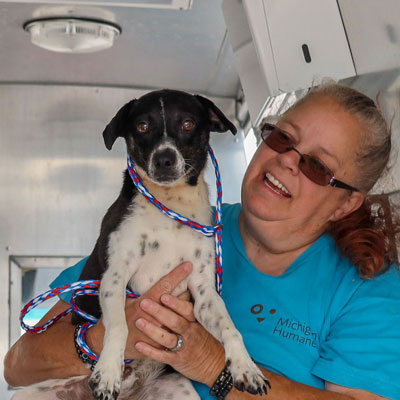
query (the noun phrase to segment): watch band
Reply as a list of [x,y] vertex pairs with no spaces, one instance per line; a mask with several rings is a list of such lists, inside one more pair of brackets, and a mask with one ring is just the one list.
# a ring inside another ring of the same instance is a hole
[[233,387],[233,379],[231,374],[227,366],[226,366],[222,372],[220,374],[215,382],[211,388],[209,393],[213,396],[219,400],[224,400],[227,395]]

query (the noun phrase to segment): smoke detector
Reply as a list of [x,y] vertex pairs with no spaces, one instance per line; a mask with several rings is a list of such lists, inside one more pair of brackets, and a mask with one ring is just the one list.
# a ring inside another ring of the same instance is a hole
[[24,30],[30,33],[32,43],[42,48],[56,52],[69,53],[87,53],[102,50],[109,48],[113,45],[114,41],[121,33],[121,28],[116,24],[112,22],[87,18],[73,17],[54,17],[33,19],[26,22],[23,26]]

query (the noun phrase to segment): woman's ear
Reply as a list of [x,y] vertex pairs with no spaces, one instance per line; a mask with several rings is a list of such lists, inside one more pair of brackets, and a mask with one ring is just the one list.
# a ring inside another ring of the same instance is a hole
[[335,222],[345,217],[355,211],[361,206],[364,201],[365,197],[365,195],[359,192],[352,192],[352,194],[346,198],[342,205],[337,208],[330,218],[330,222]]

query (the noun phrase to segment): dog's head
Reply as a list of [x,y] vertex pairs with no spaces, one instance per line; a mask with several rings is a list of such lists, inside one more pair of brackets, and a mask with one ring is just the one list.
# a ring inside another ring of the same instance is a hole
[[152,181],[160,185],[172,185],[183,177],[188,184],[195,185],[199,175],[206,163],[210,131],[223,132],[229,130],[235,135],[236,128],[213,102],[201,96],[173,90],[161,90],[149,93],[136,100],[131,101],[121,108],[104,130],[103,135],[106,147],[110,150],[118,137],[123,137],[126,141],[128,153],[134,161],[148,176]]

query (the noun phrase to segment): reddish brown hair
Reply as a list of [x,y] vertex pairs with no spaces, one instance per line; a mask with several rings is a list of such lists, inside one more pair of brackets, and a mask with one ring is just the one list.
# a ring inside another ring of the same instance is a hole
[[332,224],[330,231],[338,247],[341,251],[358,269],[360,276],[365,279],[369,279],[385,271],[389,265],[394,263],[398,264],[397,245],[397,236],[400,231],[400,220],[398,215],[392,212],[393,207],[386,195],[379,196],[367,196],[360,208],[346,217]]

